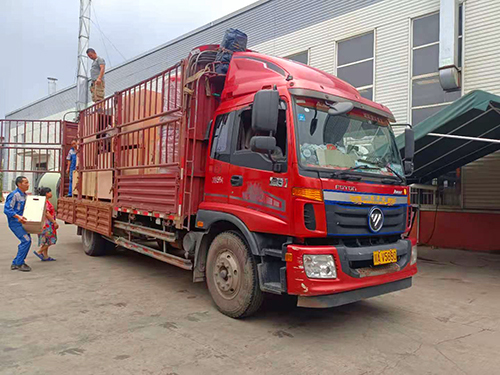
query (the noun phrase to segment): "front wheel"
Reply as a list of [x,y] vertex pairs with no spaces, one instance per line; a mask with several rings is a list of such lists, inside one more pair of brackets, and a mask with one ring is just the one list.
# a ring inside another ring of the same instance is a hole
[[208,253],[206,275],[207,283],[209,291],[219,311],[228,316],[234,318],[239,318],[251,315],[257,311],[261,305],[263,300],[263,296],[259,286],[256,263],[254,258],[244,240],[239,233],[232,231],[228,231],[217,235],[211,244]]
[[109,243],[99,234],[83,228],[82,237],[82,242],[85,253],[90,256],[99,256],[104,254],[109,247]]

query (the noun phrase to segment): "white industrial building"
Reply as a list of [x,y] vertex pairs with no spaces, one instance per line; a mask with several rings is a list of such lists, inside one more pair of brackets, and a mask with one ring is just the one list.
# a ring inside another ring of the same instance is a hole
[[[458,39],[460,54],[461,81],[460,90],[451,93],[441,90],[438,74],[439,28],[440,0],[341,0],[335,1],[313,0],[262,0],[188,33],[111,69],[106,72],[106,90],[109,95],[164,70],[186,56],[192,48],[202,44],[219,43],[227,27],[237,28],[248,34],[250,49],[268,54],[295,59],[340,77],[358,88],[363,95],[390,108],[399,123],[417,124],[468,92],[478,88],[500,96],[500,0],[460,0],[460,30]],[[452,177],[441,179],[446,193],[440,208],[464,212],[500,214],[500,152],[496,152],[465,166]],[[9,113],[7,119],[61,119],[65,113],[75,109],[76,86],[71,86]]]

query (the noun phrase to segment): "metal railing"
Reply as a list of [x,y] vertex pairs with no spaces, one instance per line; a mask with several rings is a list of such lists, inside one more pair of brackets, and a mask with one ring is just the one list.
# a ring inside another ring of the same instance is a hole
[[61,121],[15,120],[0,120],[0,171],[5,172],[42,174],[48,172],[60,172],[61,164],[62,149],[61,151],[62,130]]

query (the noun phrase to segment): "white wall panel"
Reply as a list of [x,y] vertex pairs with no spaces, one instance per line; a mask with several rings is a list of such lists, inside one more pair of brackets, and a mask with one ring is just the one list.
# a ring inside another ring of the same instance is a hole
[[464,88],[465,92],[477,89],[485,90],[495,94],[500,95],[500,66],[499,62],[500,54],[500,0],[466,0],[465,7],[464,41],[465,45],[464,64]]
[[332,74],[334,73],[335,65],[334,57],[335,43],[333,42],[328,42],[310,48],[309,55],[309,63],[310,65],[327,73]]

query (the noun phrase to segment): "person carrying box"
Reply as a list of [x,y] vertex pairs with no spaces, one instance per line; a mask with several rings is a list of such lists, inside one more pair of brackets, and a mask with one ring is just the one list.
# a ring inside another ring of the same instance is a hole
[[31,237],[25,230],[22,224],[28,221],[23,216],[26,200],[26,193],[30,186],[27,178],[23,176],[18,176],[15,181],[17,188],[9,194],[5,202],[4,211],[8,219],[8,226],[17,238],[21,241],[18,247],[17,255],[13,261],[11,266],[11,270],[17,270],[25,272],[31,271],[31,268],[25,263],[25,259],[31,247]]

